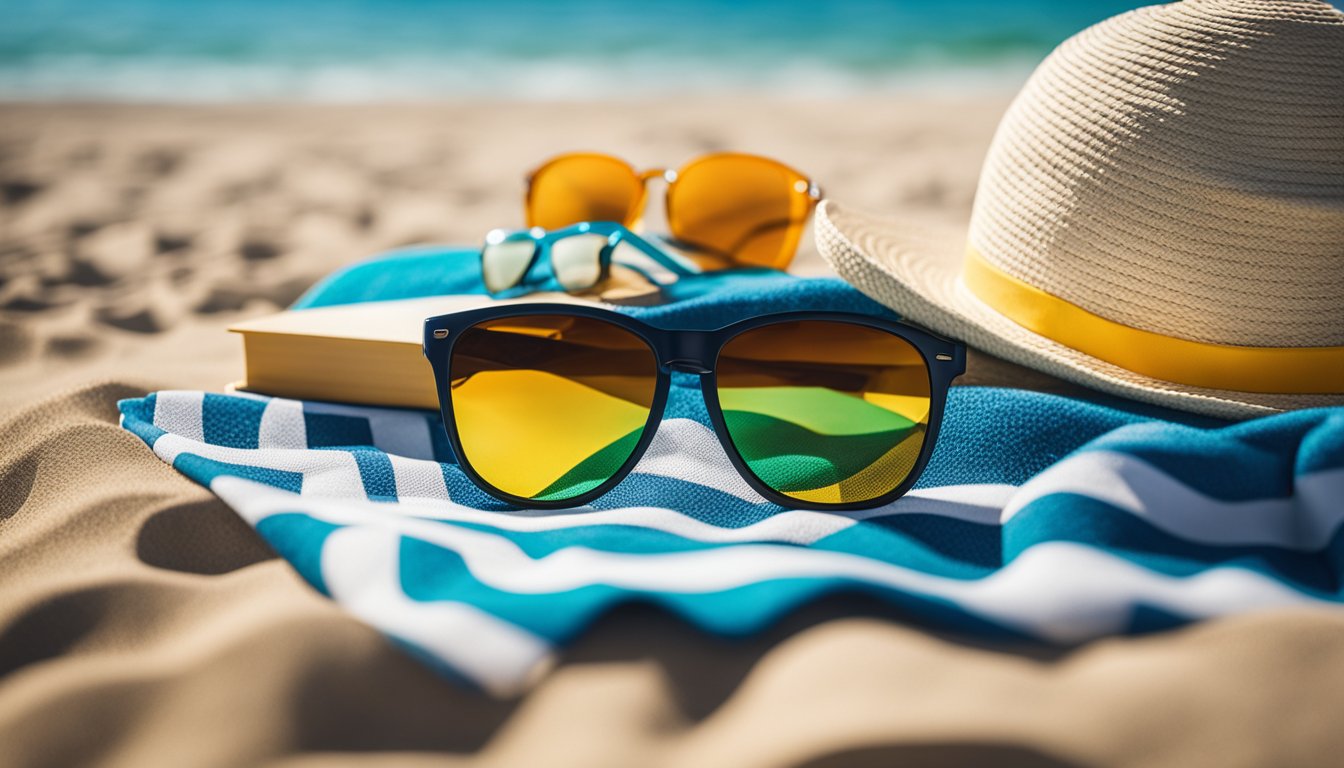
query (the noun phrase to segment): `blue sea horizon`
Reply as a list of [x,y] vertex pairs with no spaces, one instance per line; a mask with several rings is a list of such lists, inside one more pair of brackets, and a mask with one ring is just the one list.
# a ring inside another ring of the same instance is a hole
[[470,2],[453,0],[141,0],[8,0],[5,24],[0,24],[0,100],[197,101],[417,101],[451,99],[528,100],[628,100],[682,94],[755,94],[803,98],[844,97],[873,91],[1015,89],[1054,45],[1101,19],[1148,3],[1131,0],[967,0],[954,4],[932,0],[855,0],[767,2],[763,0],[684,0],[660,2],[506,0]]

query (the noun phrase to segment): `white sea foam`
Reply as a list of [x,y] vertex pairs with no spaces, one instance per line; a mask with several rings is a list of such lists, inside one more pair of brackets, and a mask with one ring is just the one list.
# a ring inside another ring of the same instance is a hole
[[0,65],[0,99],[44,101],[72,100],[195,103],[295,101],[321,103],[391,102],[473,99],[508,101],[621,101],[662,99],[685,95],[728,95],[747,92],[796,99],[844,98],[873,93],[1011,92],[1025,80],[1032,62],[1023,58],[986,66],[954,66],[932,63],[875,71],[861,71],[818,58],[799,56],[778,62],[736,66],[719,61],[676,60],[657,55],[632,55],[620,58],[574,57],[522,60],[466,53],[439,57],[409,55],[348,64],[271,61],[220,61],[152,55],[126,59],[73,55],[49,55],[20,64]]

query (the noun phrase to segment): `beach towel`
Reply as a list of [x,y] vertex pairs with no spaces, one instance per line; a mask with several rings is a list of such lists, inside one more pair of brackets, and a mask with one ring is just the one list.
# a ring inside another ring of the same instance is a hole
[[[902,619],[988,641],[1078,643],[1113,634],[1155,631],[1226,614],[1292,605],[1342,608],[1340,521],[1344,516],[1344,408],[1301,411],[1230,424],[1107,400],[1087,401],[1007,388],[954,387],[935,454],[913,492],[883,508],[845,512],[791,511],[766,503],[737,475],[710,429],[695,377],[679,375],[652,446],[628,479],[588,508],[547,511],[511,510],[474,487],[455,465],[437,413],[189,391],[165,391],[121,402],[122,423],[176,469],[214,492],[246,521],[316,589],[444,675],[498,696],[515,695],[545,672],[559,648],[616,605],[636,600],[661,607],[708,632],[729,636],[753,633],[807,602],[838,592],[858,592],[888,601]],[[621,308],[656,324],[711,328],[763,309],[837,309],[882,314],[887,311],[839,280],[757,272],[688,278],[669,288],[665,305]],[[302,307],[479,290],[474,253],[419,249],[357,265],[321,283],[297,303]]]

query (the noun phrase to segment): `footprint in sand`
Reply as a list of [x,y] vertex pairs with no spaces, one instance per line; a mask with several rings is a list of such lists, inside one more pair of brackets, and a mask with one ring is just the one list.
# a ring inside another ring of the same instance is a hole
[[214,285],[207,297],[193,308],[195,313],[204,315],[240,311],[253,301],[262,300],[274,305],[276,309],[288,306],[313,284],[316,278],[312,276],[298,276],[267,285],[243,284],[234,283]]
[[249,240],[239,246],[239,254],[245,261],[264,261],[273,259],[280,255],[280,249],[270,242],[259,240]]
[[149,227],[142,222],[128,222],[106,226],[78,239],[74,246],[74,252],[70,265],[70,280],[81,285],[92,286],[105,285],[144,273],[155,251],[155,238]]
[[46,354],[57,358],[74,359],[90,356],[102,346],[102,342],[94,336],[83,334],[58,334],[46,339],[44,350]]
[[135,160],[134,165],[136,170],[150,177],[160,179],[174,173],[182,164],[185,158],[183,153],[175,149],[162,147],[148,150],[138,156]]
[[36,182],[24,179],[8,179],[0,182],[0,201],[4,206],[11,207],[20,205],[43,190],[44,186]]
[[42,312],[70,303],[66,301],[54,301],[46,297],[24,294],[20,294],[11,297],[2,304],[0,304],[0,308],[9,311],[25,313],[33,313]]
[[129,312],[115,308],[104,308],[96,311],[95,316],[98,321],[106,325],[128,331],[145,334],[155,334],[167,329],[167,325],[160,320],[150,308],[145,308]]

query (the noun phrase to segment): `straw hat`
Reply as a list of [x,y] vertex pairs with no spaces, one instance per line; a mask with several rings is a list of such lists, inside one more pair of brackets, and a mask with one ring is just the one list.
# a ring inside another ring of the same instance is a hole
[[910,320],[1009,360],[1113,394],[1210,415],[1239,418],[1298,408],[1344,404],[1344,12],[1311,0],[1189,0],[1136,10],[1111,18],[1068,39],[1041,64],[1005,114],[985,160],[968,232],[939,232],[825,203],[817,211],[819,250],[842,277]]

